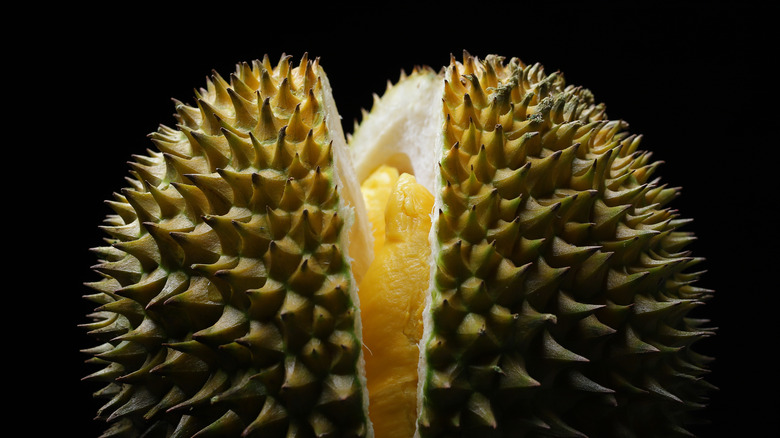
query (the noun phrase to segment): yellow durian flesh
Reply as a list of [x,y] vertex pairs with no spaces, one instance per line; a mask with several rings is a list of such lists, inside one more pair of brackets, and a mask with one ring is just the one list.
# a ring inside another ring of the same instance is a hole
[[[424,308],[430,270],[429,260],[431,251],[428,239],[434,198],[412,175],[403,172],[393,185],[385,203],[384,217],[380,218],[385,224],[385,238],[359,287],[367,384],[370,399],[369,413],[377,437],[412,437],[416,428],[419,345],[423,332],[422,312]],[[389,171],[382,166],[372,176],[386,175]],[[367,194],[378,194],[373,186]],[[374,185],[371,176],[366,182]],[[383,178],[390,185],[393,179]]]
[[384,245],[385,237],[385,208],[392,191],[399,177],[399,169],[388,165],[380,165],[366,180],[361,183],[361,190],[366,207],[367,216],[372,227],[372,234],[374,241],[374,256],[378,253],[380,248]]

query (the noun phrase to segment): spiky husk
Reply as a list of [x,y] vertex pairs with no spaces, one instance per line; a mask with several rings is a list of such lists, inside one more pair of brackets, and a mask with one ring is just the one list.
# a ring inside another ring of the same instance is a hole
[[[566,86],[560,74],[545,75],[541,67],[492,56],[480,60],[465,53],[444,72],[436,212],[433,239],[436,257],[423,349],[419,430],[421,436],[633,437],[684,436],[692,413],[704,404],[709,386],[703,378],[708,360],[691,350],[692,344],[713,332],[689,314],[711,294],[695,285],[700,274],[689,270],[700,261],[685,250],[693,235],[679,229],[685,222],[667,205],[679,192],[652,178],[658,164],[639,148],[640,137],[628,133],[626,123],[608,120],[587,89]],[[159,150],[135,158],[129,186],[109,203],[117,213],[107,219],[108,246],[96,249],[103,280],[90,284],[97,292],[87,297],[99,305],[88,328],[101,344],[87,351],[101,368],[87,378],[108,384],[95,394],[108,400],[98,414],[112,425],[104,436],[363,436],[371,433],[364,409],[366,395],[361,377],[359,320],[345,245],[348,224],[333,164],[332,133],[325,121],[322,75],[317,62],[304,59],[296,69],[285,56],[275,67],[267,60],[239,66],[229,82],[215,74],[193,107],[177,102],[178,128],[161,127],[151,138]]]
[[368,430],[360,357],[359,315],[354,296],[354,280],[346,253],[349,223],[334,164],[333,141],[344,141],[339,127],[327,122],[329,87],[317,61],[305,56],[297,67],[284,55],[275,66],[267,59],[238,65],[228,82],[215,72],[192,106],[176,101],[176,128],[162,127],[150,137],[158,150],[134,158],[129,185],[108,204],[117,212],[106,220],[107,246],[95,249],[101,261],[93,268],[105,277],[89,285],[97,292],[87,297],[99,305],[86,327],[101,343],[87,352],[101,369],[86,378],[108,384],[95,395],[108,399],[97,415],[110,423],[104,436],[185,437],[234,436],[367,436]]
[[628,134],[624,121],[610,121],[587,89],[566,85],[560,73],[544,74],[542,67],[489,55],[483,61],[466,53],[461,61],[453,59],[444,73],[438,207],[433,231],[436,257],[424,347],[419,427],[421,436],[632,437],[686,436],[692,413],[704,404],[709,386],[702,378],[707,360],[690,349],[692,343],[713,332],[688,314],[711,294],[693,285],[699,275],[688,271],[700,261],[683,249],[693,236],[678,229],[687,222],[667,205],[679,192],[651,177],[658,164],[639,148],[641,136]]

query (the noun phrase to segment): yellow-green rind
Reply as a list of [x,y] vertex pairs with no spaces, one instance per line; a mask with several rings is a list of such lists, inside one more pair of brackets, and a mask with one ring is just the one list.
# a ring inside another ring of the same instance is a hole
[[157,149],[133,158],[128,186],[109,203],[116,213],[106,219],[107,246],[95,249],[100,261],[94,268],[104,279],[89,284],[96,292],[86,297],[99,305],[86,327],[100,344],[86,351],[99,369],[85,379],[107,384],[94,395],[107,399],[97,416],[109,422],[104,437],[370,436],[362,369],[359,311],[355,293],[355,279],[349,265],[348,232],[353,221],[346,192],[335,165],[344,139],[326,79],[317,60],[302,59],[297,67],[284,55],[275,66],[268,59],[240,64],[227,81],[215,72],[192,106],[176,101],[176,128],[162,126],[150,137]]
[[482,60],[465,53],[462,61],[452,60],[444,75],[437,206],[432,239],[436,256],[421,367],[421,401],[418,434],[423,437],[658,437],[689,436],[691,413],[704,405],[709,386],[703,379],[708,359],[692,351],[691,344],[713,332],[688,314],[710,296],[710,291],[694,286],[699,274],[689,270],[700,261],[684,249],[693,236],[678,229],[687,222],[667,205],[679,192],[651,177],[658,164],[639,148],[640,136],[628,134],[624,121],[610,121],[587,89],[566,85],[560,73],[544,74],[542,67],[490,55]]

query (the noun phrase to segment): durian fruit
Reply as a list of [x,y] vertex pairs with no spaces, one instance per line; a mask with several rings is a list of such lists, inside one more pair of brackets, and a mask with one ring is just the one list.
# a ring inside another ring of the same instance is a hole
[[345,141],[326,76],[316,60],[302,59],[297,67],[285,55],[275,66],[265,59],[239,66],[227,81],[215,73],[192,106],[177,102],[177,128],[162,127],[151,137],[158,150],[136,157],[128,187],[109,203],[117,213],[107,219],[108,246],[98,248],[100,281],[91,284],[98,307],[87,326],[100,345],[87,351],[101,368],[87,378],[107,383],[96,395],[107,399],[99,414],[111,424],[104,436],[273,436],[296,437],[376,436],[661,437],[686,436],[711,388],[704,379],[708,360],[690,347],[714,331],[690,314],[712,293],[695,285],[701,273],[690,270],[701,261],[684,248],[694,238],[668,203],[680,192],[652,177],[657,165],[622,121],[612,121],[587,89],[565,85],[562,75],[491,54],[482,60],[465,52],[443,69],[417,68],[388,88]]

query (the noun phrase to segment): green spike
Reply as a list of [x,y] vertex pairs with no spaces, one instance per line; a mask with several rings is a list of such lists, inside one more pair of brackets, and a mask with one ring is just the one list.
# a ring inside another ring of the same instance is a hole
[[233,193],[229,184],[217,173],[205,175],[197,174],[187,176],[198,189],[200,189],[208,201],[209,206],[208,213],[212,215],[222,215],[227,213],[232,205],[233,201]]
[[567,376],[570,384],[576,389],[582,391],[611,394],[615,392],[614,390],[603,386],[595,382],[576,370],[571,370]]
[[281,333],[275,324],[251,321],[249,330],[247,334],[237,339],[238,343],[248,348],[252,354],[253,361],[262,365],[267,365],[284,357],[284,340]]
[[281,403],[272,397],[267,397],[262,409],[255,419],[243,430],[243,435],[256,434],[260,435],[281,434],[287,429],[289,418],[288,413]]
[[[116,242],[113,247],[131,255],[137,259],[143,272],[152,272],[161,262],[160,252],[155,241],[152,236],[147,234],[138,239],[122,242]],[[120,260],[114,260],[118,262]]]
[[228,436],[239,436],[245,428],[245,424],[237,414],[231,410],[227,410],[221,417],[204,428],[199,430],[196,434],[192,435],[193,438],[216,438]]
[[598,339],[616,333],[617,330],[603,323],[594,315],[590,315],[577,322],[579,327],[578,332],[578,336],[587,339]]
[[551,336],[546,329],[543,333],[543,348],[542,357],[549,360],[559,362],[589,362],[588,359],[569,350],[562,346]]
[[215,271],[214,275],[222,279],[230,285],[233,291],[244,291],[254,289],[262,286],[266,281],[268,274],[265,264],[262,260],[257,258],[241,257],[236,265],[227,269]]
[[222,315],[216,323],[212,326],[194,333],[192,337],[201,342],[211,345],[218,345],[227,343],[247,333],[249,326],[248,320],[245,314],[241,311],[231,306],[224,306]]
[[142,364],[146,358],[148,353],[141,343],[122,341],[113,349],[96,355],[96,357],[106,360],[119,363],[126,367],[131,367]]
[[229,379],[227,373],[219,369],[216,373],[212,374],[202,386],[198,392],[188,399],[168,409],[168,412],[185,411],[193,409],[197,407],[209,404],[212,397],[226,390],[229,384]]
[[123,285],[132,285],[139,282],[143,275],[143,270],[141,265],[137,258],[133,257],[125,257],[124,259],[114,262],[104,262],[94,266],[91,268],[113,278]]

